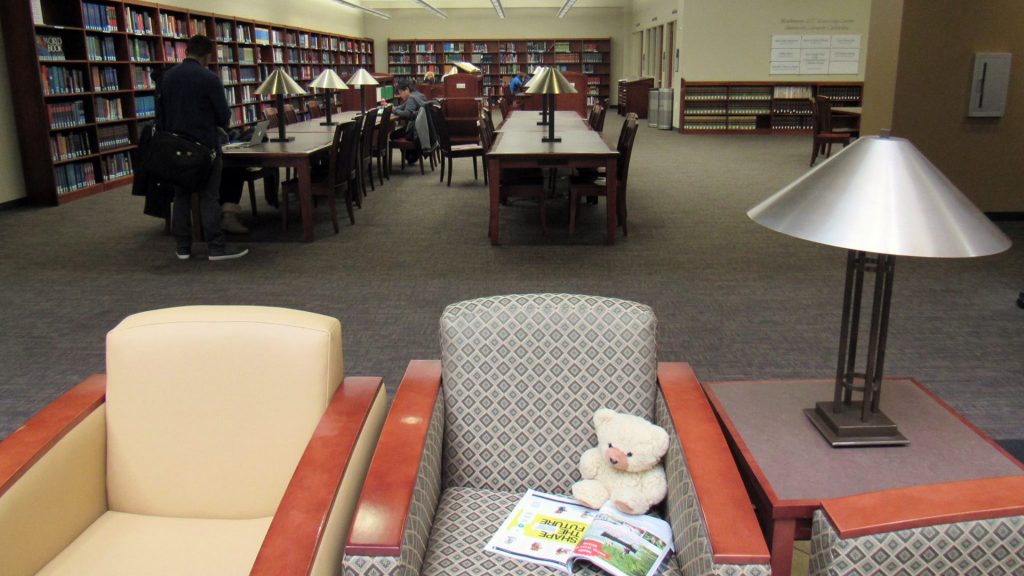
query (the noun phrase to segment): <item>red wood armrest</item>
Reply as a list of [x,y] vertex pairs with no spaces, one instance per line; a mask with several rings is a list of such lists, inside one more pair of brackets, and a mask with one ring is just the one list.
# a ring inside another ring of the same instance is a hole
[[105,401],[106,374],[98,374],[89,377],[62,395],[35,415],[0,444],[0,496],[4,495],[11,486],[54,445]]
[[1024,515],[1024,475],[980,479],[918,486],[863,494],[822,501],[822,508],[842,539],[934,525]]
[[725,564],[766,564],[770,562],[770,556],[743,482],[719,424],[698,380],[688,363],[658,363],[658,381],[685,457],[687,466],[706,524],[715,562]]
[[413,360],[409,365],[391,406],[377,445],[355,513],[346,548],[346,555],[381,556],[399,556],[407,517],[409,512],[433,410],[441,384],[442,368],[439,360]]
[[352,455],[382,384],[382,379],[377,377],[346,377],[334,395],[307,445],[275,514],[254,564],[251,575],[267,575],[310,574],[334,501]]

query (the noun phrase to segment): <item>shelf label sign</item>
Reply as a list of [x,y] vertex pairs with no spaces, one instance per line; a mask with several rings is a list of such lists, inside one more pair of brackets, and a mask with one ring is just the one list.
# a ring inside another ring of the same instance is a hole
[[849,75],[858,73],[861,50],[861,34],[826,35],[813,34],[803,35],[772,35],[772,45],[769,75],[825,75],[836,74]]
[[799,35],[772,35],[772,49],[798,49],[801,47],[802,37]]

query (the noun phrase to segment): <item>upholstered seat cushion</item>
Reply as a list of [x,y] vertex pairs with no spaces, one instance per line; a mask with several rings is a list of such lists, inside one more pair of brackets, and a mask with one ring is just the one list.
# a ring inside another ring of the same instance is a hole
[[[421,571],[422,576],[436,576],[456,574],[476,574],[492,576],[521,576],[525,574],[557,574],[554,570],[541,566],[521,562],[493,553],[484,551],[484,547],[521,498],[522,494],[481,489],[453,487],[444,491],[439,502]],[[580,575],[607,574],[586,562],[576,562],[574,573]],[[659,574],[663,576],[681,575],[676,566],[674,559],[670,559]],[[531,573],[530,566],[537,568]]]
[[201,519],[149,516],[107,511],[37,574],[48,576],[135,576],[154,573],[221,576],[249,574],[271,521],[271,517],[241,520]]

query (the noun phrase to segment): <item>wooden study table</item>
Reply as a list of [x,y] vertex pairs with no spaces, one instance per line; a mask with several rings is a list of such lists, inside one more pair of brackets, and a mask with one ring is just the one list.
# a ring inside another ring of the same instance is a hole
[[574,112],[555,112],[555,137],[562,138],[561,142],[545,143],[541,139],[547,132],[547,126],[537,126],[540,116],[536,111],[516,110],[499,127],[496,140],[487,156],[488,168],[490,176],[490,202],[489,235],[492,245],[499,245],[500,171],[505,168],[592,168],[605,167],[607,202],[607,244],[614,244],[617,227],[616,199],[617,195],[617,151],[608,147],[599,133],[590,130],[583,118]]
[[898,488],[994,477],[1024,476],[1024,467],[984,434],[915,380],[907,378],[886,378],[882,388],[881,408],[896,424],[911,443],[904,447],[832,448],[803,413],[803,408],[813,408],[816,401],[832,399],[834,380],[812,380],[727,382],[703,382],[706,394],[723,425],[724,431],[754,502],[760,522],[771,550],[772,574],[790,575],[794,540],[798,536],[808,538],[812,516],[823,500],[865,493],[881,494]]

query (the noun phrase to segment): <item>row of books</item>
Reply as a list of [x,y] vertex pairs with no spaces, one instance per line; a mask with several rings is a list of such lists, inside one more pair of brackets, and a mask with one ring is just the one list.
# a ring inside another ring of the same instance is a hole
[[133,173],[131,158],[129,152],[121,152],[109,156],[105,156],[101,158],[104,180],[108,181],[114,179],[129,176]]
[[124,109],[122,99],[118,97],[112,98],[97,97],[95,100],[95,113],[97,121],[105,121],[120,120],[125,118]]
[[162,12],[160,15],[161,32],[163,36],[168,36],[182,38],[188,37],[188,27],[184,17]]
[[[526,52],[544,52],[548,51],[549,46],[547,42],[541,41],[526,42]],[[568,52],[568,43],[555,43],[556,45],[560,44],[564,44],[565,46],[564,52]]]
[[443,53],[461,53],[465,51],[465,47],[464,43],[460,42],[443,42]]
[[228,85],[238,83],[239,79],[238,70],[231,68],[222,66],[219,70],[221,80],[223,84]]
[[129,133],[129,125],[124,123],[107,126],[101,126],[97,128],[98,136],[98,147],[101,151],[106,149],[117,148],[132,144]]
[[155,89],[155,83],[152,77],[155,68],[151,66],[135,66],[135,78],[134,87],[136,90]]
[[115,7],[111,5],[103,5],[86,2],[83,5],[84,24],[85,28],[89,29],[105,31],[118,31],[117,16],[117,12]]
[[153,22],[152,15],[148,12],[140,10],[130,6],[125,6],[125,29],[127,32],[141,34],[154,34]]
[[37,55],[40,60],[65,60],[65,55],[63,49],[63,38],[59,36],[38,35],[36,38],[36,47]]
[[249,47],[238,47],[238,62],[241,64],[256,64],[256,54],[253,48]]
[[41,71],[44,93],[48,95],[70,94],[84,92],[87,90],[84,79],[83,71],[79,69],[71,69],[61,66],[50,66],[42,65]]
[[89,60],[96,61],[112,61],[117,60],[114,38],[110,36],[103,36],[87,35],[86,39],[87,43],[87,56]]
[[155,116],[155,98],[152,94],[145,96],[136,96],[135,100],[136,116],[140,118],[151,117]]
[[475,64],[487,64],[494,63],[494,54],[471,54],[471,62]]
[[70,102],[47,104],[47,113],[50,126],[55,129],[61,129],[86,124],[85,104],[83,100],[77,100]]
[[143,62],[156,60],[156,51],[153,43],[147,40],[133,39],[129,39],[129,52],[131,61],[139,62]]
[[554,43],[553,51],[556,53],[569,53],[571,49],[570,42],[564,42],[560,41]]
[[183,61],[186,57],[187,43],[182,41],[164,41],[164,58],[166,61],[179,62]]
[[60,195],[94,185],[96,184],[95,168],[92,162],[79,162],[55,166],[55,173],[57,184],[57,193]]
[[582,61],[588,63],[604,63],[604,56],[602,53],[590,52],[584,52],[582,55]]
[[224,88],[225,96],[226,100],[229,105],[233,105],[237,103],[234,89],[230,87]]
[[115,91],[120,89],[120,83],[117,69],[109,66],[92,67],[92,77],[93,87],[95,91]]
[[54,134],[50,136],[50,142],[51,156],[54,161],[64,161],[92,154],[88,134],[83,131],[74,132]]
[[198,34],[207,35],[208,25],[208,19],[192,17],[189,21],[188,37]]
[[257,82],[257,74],[255,69],[251,68],[240,68],[239,81],[242,82]]
[[257,121],[258,119],[257,107],[253,105],[249,106],[244,106],[232,109],[232,116],[231,125],[236,126]]

